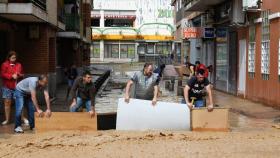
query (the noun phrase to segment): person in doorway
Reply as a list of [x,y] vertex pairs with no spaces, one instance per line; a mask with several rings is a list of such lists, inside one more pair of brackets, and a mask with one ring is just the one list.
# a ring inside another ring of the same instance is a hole
[[132,85],[135,84],[135,98],[137,99],[150,100],[152,101],[152,105],[156,105],[159,89],[159,84],[158,75],[154,73],[153,72],[153,65],[150,63],[146,63],[144,66],[143,71],[137,72],[133,75],[133,76],[127,83],[125,93],[125,102],[129,103],[130,95],[129,96],[130,90]]
[[195,63],[196,67],[195,65],[195,71],[197,74],[197,71],[201,69],[204,70],[204,77],[207,78],[208,78],[209,73],[207,67],[203,64],[199,62],[201,61],[196,61]]
[[[39,117],[43,117],[45,115],[50,118],[51,114],[50,103],[49,94],[47,89],[48,81],[48,76],[43,74],[38,77],[29,77],[21,81],[17,84],[15,92],[16,108],[15,129],[13,130],[17,133],[23,133],[23,130],[21,126],[21,122],[20,117],[23,107],[23,106],[27,106],[29,125],[30,123],[30,128],[32,131],[35,126],[34,117],[35,108],[37,112]],[[37,89],[43,90],[46,103],[47,109],[44,114],[39,105],[37,99]]]
[[90,72],[86,70],[81,77],[78,77],[75,81],[70,93],[71,98],[72,102],[70,106],[70,112],[77,112],[83,104],[84,102],[85,104],[87,112],[89,112],[90,116],[93,117],[95,116],[95,100],[96,90],[93,82],[92,81],[92,77]]
[[74,83],[74,82],[78,75],[78,71],[77,70],[76,65],[73,64],[69,69],[68,68],[66,72],[68,84],[66,99],[67,101],[69,94],[69,93]]
[[[18,62],[17,61],[17,53],[14,51],[10,51],[7,56],[7,60],[1,65],[1,74],[3,82],[2,93],[2,98],[4,99],[5,113],[5,121],[2,122],[2,125],[7,125],[10,121],[11,107],[14,95],[16,84],[19,80],[23,78],[23,70],[22,65]],[[22,119],[27,126],[29,123],[27,119],[22,116]]]
[[210,84],[208,80],[205,76],[204,73],[206,72],[202,69],[198,69],[200,70],[197,70],[197,74],[190,79],[184,89],[184,96],[186,103],[191,110],[194,107],[203,107],[205,103],[204,104],[203,95],[203,91],[205,88],[208,94],[210,103],[207,107],[209,111],[212,111],[213,109],[213,101],[212,92]]

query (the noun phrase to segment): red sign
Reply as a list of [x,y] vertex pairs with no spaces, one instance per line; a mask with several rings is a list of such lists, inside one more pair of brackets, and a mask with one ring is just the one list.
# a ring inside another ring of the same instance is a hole
[[183,37],[188,39],[191,38],[201,38],[201,28],[199,27],[186,27],[188,28],[184,28],[183,33]]

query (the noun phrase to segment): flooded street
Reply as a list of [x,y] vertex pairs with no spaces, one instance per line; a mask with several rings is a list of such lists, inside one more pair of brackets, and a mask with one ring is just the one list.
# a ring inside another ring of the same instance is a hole
[[[280,115],[280,111],[272,108],[261,105],[230,95],[218,91],[214,91],[214,100],[216,105],[230,109],[229,118],[230,132],[202,132],[180,131],[145,131],[141,132],[133,131],[128,132],[111,130],[91,132],[81,131],[62,131],[43,133],[39,133],[27,131],[22,135],[11,134],[13,125],[1,127],[1,133],[7,134],[0,134],[0,158],[31,157],[42,158],[46,157],[51,158],[55,158],[61,155],[70,158],[83,157],[87,158],[96,157],[190,157],[252,157],[279,157],[276,153],[280,153],[280,129],[273,127],[280,124],[277,121]],[[113,113],[117,113],[117,102],[119,98],[124,96],[124,89],[126,82],[134,71],[140,70],[143,65],[140,64],[133,67],[124,66],[107,66],[104,71],[113,67],[112,72],[110,77],[101,88],[102,89],[98,94],[96,100],[96,110],[98,114]],[[159,99],[161,101],[178,103],[182,100],[182,96],[177,96],[177,85],[172,92],[165,88],[165,81],[160,81],[161,93]],[[65,101],[65,93],[62,86],[54,103],[54,111],[67,111],[68,107]],[[98,74],[104,72],[94,67],[91,72]],[[176,86],[178,81],[174,81]]]

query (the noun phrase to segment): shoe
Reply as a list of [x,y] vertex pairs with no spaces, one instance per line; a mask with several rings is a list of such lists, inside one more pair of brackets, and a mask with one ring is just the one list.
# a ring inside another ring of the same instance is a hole
[[29,121],[27,119],[23,119],[23,122],[25,126],[29,126]]
[[13,132],[18,133],[24,133],[24,132],[21,126],[19,126],[13,130],[15,131]]
[[6,120],[2,122],[2,125],[6,125],[10,122],[7,120]]

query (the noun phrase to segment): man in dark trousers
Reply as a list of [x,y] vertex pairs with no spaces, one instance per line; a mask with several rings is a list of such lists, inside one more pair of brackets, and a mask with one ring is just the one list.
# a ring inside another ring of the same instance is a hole
[[203,91],[205,88],[207,92],[209,97],[209,101],[210,103],[207,108],[208,108],[209,112],[213,110],[213,100],[211,86],[208,79],[205,77],[204,73],[205,73],[203,69],[198,69],[197,72],[196,76],[193,76],[188,82],[184,89],[184,96],[186,103],[191,110],[194,107],[203,107],[204,105],[203,95]]
[[96,90],[93,82],[92,81],[92,77],[89,71],[86,70],[81,77],[77,77],[71,90],[70,94],[72,102],[71,106],[70,107],[70,112],[77,112],[82,105],[85,104],[87,112],[89,112],[90,116],[93,117],[95,116],[95,104],[94,106],[95,100],[95,96]]

